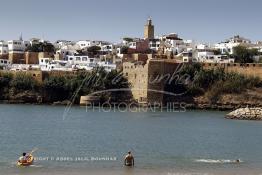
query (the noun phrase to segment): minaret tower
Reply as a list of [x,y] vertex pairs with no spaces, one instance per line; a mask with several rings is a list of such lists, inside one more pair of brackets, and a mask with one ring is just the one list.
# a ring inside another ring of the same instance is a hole
[[154,25],[152,25],[152,19],[149,17],[147,21],[147,23],[144,28],[144,38],[147,39],[154,39]]

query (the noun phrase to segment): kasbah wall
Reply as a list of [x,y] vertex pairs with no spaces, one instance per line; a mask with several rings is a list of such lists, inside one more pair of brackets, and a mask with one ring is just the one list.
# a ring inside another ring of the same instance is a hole
[[[167,86],[165,85],[170,81],[175,81],[180,77],[175,77],[184,63],[179,63],[174,60],[166,59],[149,59],[145,65],[141,65],[137,66],[131,63],[124,63],[124,67],[123,71],[131,85],[131,90],[134,98],[140,103],[148,103],[152,104],[156,102],[157,103],[165,103],[167,97],[171,95],[165,94]],[[236,72],[242,74],[246,76],[259,76],[262,80],[262,64],[236,64],[238,63],[226,64],[206,63],[202,64],[204,69],[211,69],[224,68],[226,72]],[[141,91],[136,90],[141,88]]]
[[218,67],[224,68],[226,72],[234,72],[245,75],[245,76],[249,76],[260,77],[262,80],[262,64],[251,64],[253,63],[245,64],[236,63],[224,64],[219,64],[211,63],[213,64],[207,63],[206,63],[202,66],[206,69],[211,69],[220,68]]

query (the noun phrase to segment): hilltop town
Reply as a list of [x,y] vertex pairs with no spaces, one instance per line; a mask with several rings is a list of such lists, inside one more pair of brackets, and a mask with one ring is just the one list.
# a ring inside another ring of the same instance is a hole
[[[210,106],[213,102],[217,105],[223,105],[227,104],[230,109],[233,98],[236,102],[232,105],[256,105],[262,99],[261,94],[262,64],[262,42],[258,40],[255,44],[250,40],[237,35],[222,42],[213,44],[198,43],[197,41],[180,38],[178,34],[172,33],[160,36],[155,36],[155,30],[152,19],[148,18],[144,27],[144,38],[123,37],[121,43],[113,43],[105,41],[96,41],[86,40],[74,41],[60,40],[53,43],[49,41],[42,39],[33,38],[28,41],[23,40],[22,35],[18,40],[0,41],[0,67],[2,76],[0,85],[8,89],[10,85],[6,85],[2,75],[10,74],[15,75],[22,73],[30,76],[39,83],[46,83],[48,78],[50,79],[51,75],[62,76],[74,75],[78,72],[91,72],[103,67],[103,71],[109,73],[114,71],[116,76],[119,71],[129,86],[132,99],[141,104],[156,103],[165,103],[169,101],[187,102],[191,107],[196,106],[195,103]],[[234,83],[238,78],[245,83],[240,91],[233,90],[228,88],[227,81]],[[223,75],[219,85],[220,79],[208,79],[203,83],[199,83],[199,77],[204,78],[212,73],[212,76]],[[213,89],[212,85],[219,86],[222,84],[226,87],[222,92]],[[67,95],[63,98],[58,98],[48,101],[53,102],[68,99]],[[42,94],[38,92],[34,99],[42,99]],[[183,82],[187,87],[178,86],[179,82]],[[10,100],[9,97],[2,96],[1,100]],[[182,73],[189,76],[183,79]],[[1,93],[10,93],[9,89]],[[235,92],[238,96],[231,97]],[[119,89],[128,86],[118,86]],[[21,96],[31,96],[27,93]],[[23,103],[27,99],[23,97]],[[28,92],[27,87],[23,90]],[[197,76],[194,73],[202,74]],[[15,92],[11,95],[18,95]],[[192,87],[187,86],[191,83]],[[57,90],[58,94],[62,91]],[[229,77],[234,78],[231,81]],[[80,95],[89,95],[83,93]],[[220,97],[223,93],[226,95]],[[91,92],[89,90],[84,93]]]

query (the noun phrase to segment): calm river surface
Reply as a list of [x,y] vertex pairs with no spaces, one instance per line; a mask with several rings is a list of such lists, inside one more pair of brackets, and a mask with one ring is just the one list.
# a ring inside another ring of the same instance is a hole
[[[161,174],[165,175],[192,174],[262,174],[262,122],[254,121],[240,121],[224,119],[226,112],[206,111],[166,112],[161,111],[155,112],[126,112],[114,111],[102,112],[98,110],[88,110],[84,107],[72,107],[64,117],[65,106],[9,105],[0,104],[0,175],[43,175],[50,174],[54,175],[111,174],[131,175],[136,174]],[[15,162],[22,152],[30,152],[34,147],[39,149],[33,154],[36,158],[34,166],[25,168],[17,167]],[[135,168],[131,169],[123,167],[123,157],[129,149],[135,155]],[[242,163],[234,163],[235,159],[240,159]]]

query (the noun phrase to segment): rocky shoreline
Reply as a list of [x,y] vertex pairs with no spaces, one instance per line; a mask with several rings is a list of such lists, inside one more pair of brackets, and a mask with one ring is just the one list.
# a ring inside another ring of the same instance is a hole
[[240,108],[234,111],[233,111],[226,115],[226,118],[230,119],[247,120],[262,120],[262,108],[251,108],[245,107],[247,108]]
[[[261,105],[262,97],[262,89],[257,89],[253,90],[250,90],[241,94],[226,94],[222,95],[219,101],[213,102],[208,99],[205,95],[197,97],[188,96],[185,98],[181,98],[175,99],[172,103],[176,104],[175,106],[179,108],[187,109],[206,110],[232,111],[240,108],[253,107],[253,108],[258,107],[262,108],[262,103]],[[65,106],[69,104],[76,105],[80,105],[78,100],[73,103],[69,100],[59,101],[48,101],[40,94],[29,91],[24,91],[23,93],[13,94],[9,99],[1,100],[0,99],[0,103],[9,104],[24,104],[47,105],[63,105]],[[141,106],[140,104],[135,105],[136,103],[131,100],[129,101],[125,101],[126,104],[131,103],[136,106]],[[95,107],[97,104],[93,103]],[[141,105],[144,106],[147,104],[143,104],[145,105]],[[114,104],[116,103],[111,103]]]
[[[257,107],[262,108],[262,105],[249,104],[245,103],[213,103],[215,104],[210,103],[206,103],[186,102],[174,102],[174,104],[177,104],[176,107],[180,108],[196,110],[211,110],[226,111],[230,111],[238,109],[243,109],[247,107],[248,106],[252,107]],[[78,104],[72,103],[68,100],[61,101],[57,101],[52,103],[47,103],[40,101],[32,100],[25,100],[19,99],[15,100],[13,99],[11,100],[0,100],[0,104],[24,104],[41,105],[45,105],[62,106],[66,106],[70,104],[75,105],[80,105]],[[144,107],[147,105],[140,105],[138,104],[134,106],[138,106]],[[112,103],[112,105],[116,105],[116,103]],[[132,103],[133,107],[134,105],[134,103]],[[93,106],[97,106],[99,105],[95,105]]]

